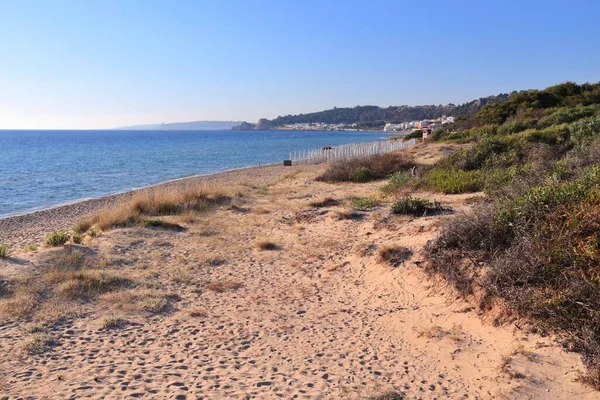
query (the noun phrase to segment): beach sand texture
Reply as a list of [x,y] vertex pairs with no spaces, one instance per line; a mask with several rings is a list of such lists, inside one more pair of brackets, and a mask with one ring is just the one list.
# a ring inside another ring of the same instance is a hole
[[[323,166],[286,168],[273,167],[239,171],[220,182],[241,193],[231,204],[191,218],[169,217],[165,219],[186,228],[179,231],[143,228],[118,229],[87,239],[79,250],[101,256],[108,268],[135,282],[135,286],[104,294],[93,301],[67,301],[36,314],[29,321],[7,318],[0,325],[0,392],[9,398],[110,398],[243,399],[248,398],[365,399],[391,391],[413,398],[599,399],[598,393],[576,381],[583,369],[579,355],[565,352],[552,340],[521,330],[513,323],[495,326],[493,318],[478,315],[475,308],[447,286],[426,276],[419,267],[421,247],[435,236],[444,215],[415,218],[390,215],[389,198],[371,210],[352,210],[348,198],[377,194],[382,182],[362,184],[330,184],[313,181]],[[10,235],[19,246],[40,239],[47,230],[71,228],[74,219],[94,211],[98,205],[92,202],[63,207],[31,223],[40,213],[3,221],[3,229],[14,227]],[[0,275],[11,280],[39,267],[50,250],[43,249],[33,253],[15,252],[9,260],[0,260]],[[468,209],[470,196],[427,194],[458,212]],[[159,291],[165,303],[155,308],[140,308],[142,292]],[[391,264],[380,258],[380,251],[387,246],[405,246],[405,255]],[[53,339],[53,344],[39,353],[25,351],[41,331]],[[335,199],[322,207],[315,207],[315,199]],[[266,241],[275,244],[271,250],[260,249]]]

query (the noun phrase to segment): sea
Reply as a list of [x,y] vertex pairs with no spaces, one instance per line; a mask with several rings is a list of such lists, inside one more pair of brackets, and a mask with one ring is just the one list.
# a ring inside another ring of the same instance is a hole
[[307,150],[356,142],[366,142],[384,140],[389,134],[382,132],[319,131],[174,131],[70,130],[17,131],[0,130],[0,217],[15,215],[66,203],[125,191],[187,176],[208,174],[238,168],[283,162],[291,151]]

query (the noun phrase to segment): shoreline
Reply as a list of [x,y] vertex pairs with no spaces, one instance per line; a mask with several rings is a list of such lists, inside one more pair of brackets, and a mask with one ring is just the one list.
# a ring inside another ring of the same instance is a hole
[[94,200],[98,200],[110,197],[122,195],[132,192],[149,189],[163,185],[185,180],[190,179],[195,179],[214,175],[223,174],[240,170],[273,166],[277,166],[281,164],[272,163],[272,164],[257,165],[228,169],[211,173],[203,174],[195,174],[166,180],[150,184],[144,186],[131,188],[104,194],[98,196],[81,198],[68,201],[67,202],[50,205],[11,214],[4,215],[0,215],[0,222],[5,219],[24,216],[40,212],[73,205],[80,203]]
[[236,168],[214,173],[178,178],[143,187],[97,197],[78,200],[16,215],[12,215],[0,218],[0,244],[6,244],[14,251],[20,251],[25,246],[32,244],[39,244],[49,232],[60,230],[71,231],[74,224],[79,221],[102,209],[110,206],[140,191],[161,187],[183,188],[192,185],[234,186],[245,182],[258,186],[263,186],[276,182],[283,176],[301,168],[305,169],[310,166],[303,165],[288,167],[278,164],[265,165]]

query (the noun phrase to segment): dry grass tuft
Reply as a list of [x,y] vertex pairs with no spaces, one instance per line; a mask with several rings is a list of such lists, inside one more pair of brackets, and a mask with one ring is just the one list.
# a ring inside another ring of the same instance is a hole
[[173,223],[159,219],[145,219],[140,222],[140,225],[146,228],[152,229],[152,228],[156,229],[160,229],[178,231],[184,231],[185,229],[180,224]]
[[403,263],[407,260],[413,255],[413,251],[407,247],[399,246],[383,246],[378,252],[378,257],[380,261],[388,264],[392,266],[396,267]]
[[108,292],[101,296],[101,300],[112,305],[118,309],[133,311],[144,311],[152,313],[160,313],[169,311],[171,308],[171,304],[169,300],[169,296],[164,292],[154,289],[131,289],[129,290],[123,290],[112,292]]
[[130,199],[122,201],[113,207],[103,210],[89,220],[81,223],[95,226],[102,230],[125,227],[140,223],[145,216],[179,215],[205,211],[214,207],[231,203],[231,198],[218,191],[213,191],[200,188],[189,188],[185,190],[177,190],[161,187],[135,192]]
[[223,265],[227,263],[227,260],[223,258],[215,257],[210,257],[205,260],[205,263],[210,266],[215,267]]
[[120,317],[112,316],[113,317],[108,317],[103,319],[101,323],[101,329],[105,330],[116,329],[121,327],[125,325],[128,321]]
[[207,289],[218,293],[222,293],[230,291],[235,291],[243,287],[243,283],[231,280],[221,280],[210,282],[206,287]]
[[5,319],[15,319],[24,317],[32,313],[38,304],[39,292],[39,288],[36,282],[28,280],[23,280],[14,283],[15,288],[11,290],[5,289],[5,293],[4,298],[0,300],[0,318]]
[[325,198],[321,198],[315,199],[309,202],[310,207],[319,208],[336,206],[342,203],[338,200],[330,197],[323,197]]
[[336,211],[335,212],[335,218],[339,220],[359,220],[364,218],[364,216],[362,213],[352,210],[338,210]]
[[204,318],[208,317],[209,313],[207,309],[205,307],[201,306],[197,306],[187,310],[187,312],[191,317],[196,318]]
[[49,274],[47,279],[51,282],[58,284],[57,291],[68,298],[73,299],[83,299],[92,298],[104,293],[131,286],[132,282],[113,273],[107,271],[91,270],[82,270],[80,271],[56,272]]
[[30,245],[26,245],[23,250],[26,252],[36,252],[38,250],[38,246],[34,244],[28,244]]
[[384,392],[383,394],[369,397],[369,400],[402,400],[406,399],[406,395],[402,392],[394,391]]
[[256,245],[260,250],[265,251],[270,251],[279,250],[280,248],[276,243],[269,241],[265,240],[257,243]]
[[91,227],[91,225],[90,221],[85,220],[79,222],[74,225],[73,230],[75,233],[79,234],[83,234],[87,232]]
[[48,350],[55,344],[55,339],[50,335],[42,332],[38,332],[30,335],[23,341],[22,346],[23,351],[29,354],[39,354],[44,352]]

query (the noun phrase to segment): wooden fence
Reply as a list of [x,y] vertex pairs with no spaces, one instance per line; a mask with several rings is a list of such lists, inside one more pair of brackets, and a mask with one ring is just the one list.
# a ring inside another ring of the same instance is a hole
[[366,157],[374,155],[387,153],[409,147],[415,145],[415,138],[408,141],[399,140],[387,140],[375,142],[359,143],[354,143],[343,145],[336,147],[324,147],[320,149],[297,151],[290,152],[289,160],[293,161],[291,165],[310,164],[327,163],[351,159]]

